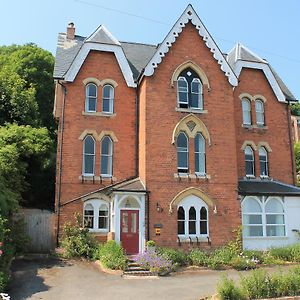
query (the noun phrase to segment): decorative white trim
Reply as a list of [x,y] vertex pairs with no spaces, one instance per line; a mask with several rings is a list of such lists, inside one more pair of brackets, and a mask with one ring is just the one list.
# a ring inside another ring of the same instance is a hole
[[114,37],[111,33],[104,25],[101,25],[87,38],[86,39],[87,42],[95,42],[95,38],[98,33],[98,32],[103,31],[106,36],[107,34],[107,36],[112,42],[113,43],[117,45],[121,46],[120,42]]
[[237,77],[240,75],[242,68],[245,68],[258,69],[263,71],[269,83],[279,102],[286,102],[285,97],[281,89],[280,88],[278,83],[274,75],[269,66],[266,62],[262,63],[239,60],[235,63],[235,65],[234,70]]
[[150,61],[145,68],[144,75],[147,76],[152,76],[155,70],[162,61],[162,59],[169,50],[172,45],[176,40],[179,35],[188,22],[191,21],[198,31],[200,36],[202,37],[206,45],[210,50],[213,54],[213,56],[219,64],[221,69],[225,74],[228,79],[229,83],[233,86],[238,86],[238,80],[236,76],[225,58],[220,50],[207,30],[196,13],[191,4],[189,4],[181,16],[172,28],[168,34],[160,45]]
[[90,42],[86,41],[82,46],[65,75],[65,80],[69,82],[73,82],[81,67],[88,55],[91,50],[101,51],[106,52],[112,52],[114,53],[119,65],[123,75],[128,87],[136,87],[133,77],[133,75],[128,62],[121,46],[116,45],[102,44]]

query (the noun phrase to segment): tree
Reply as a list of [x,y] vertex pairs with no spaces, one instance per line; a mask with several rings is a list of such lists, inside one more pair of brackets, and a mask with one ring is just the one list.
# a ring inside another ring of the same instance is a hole
[[295,155],[296,169],[297,174],[300,170],[300,142],[298,142],[294,144],[294,153]]
[[300,103],[296,103],[292,105],[291,106],[291,111],[292,115],[299,116],[300,116]]

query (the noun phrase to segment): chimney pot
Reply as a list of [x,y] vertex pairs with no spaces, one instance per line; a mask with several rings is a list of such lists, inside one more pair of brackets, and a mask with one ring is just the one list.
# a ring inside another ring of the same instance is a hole
[[67,27],[67,39],[72,40],[74,40],[75,36],[75,30],[74,23],[72,22],[70,22]]

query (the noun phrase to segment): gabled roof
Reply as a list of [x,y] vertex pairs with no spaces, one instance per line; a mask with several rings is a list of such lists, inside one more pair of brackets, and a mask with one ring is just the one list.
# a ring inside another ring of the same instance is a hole
[[120,46],[121,45],[119,41],[112,35],[104,25],[100,25],[88,38],[86,38],[85,42],[89,42],[107,44],[116,45]]
[[256,179],[243,179],[238,181],[238,190],[239,194],[244,195],[267,195],[290,196],[296,196],[300,195],[300,188],[299,188],[295,186],[283,183],[279,181],[263,179],[264,180]]
[[148,63],[145,68],[144,75],[149,76],[153,75],[154,71],[162,61],[162,60],[165,55],[169,50],[176,39],[182,31],[185,26],[190,22],[194,25],[205,42],[206,46],[211,50],[213,56],[220,66],[221,69],[228,78],[229,83],[234,86],[238,86],[238,81],[236,76],[220,50],[211,36],[197,14],[191,4],[189,4],[182,14],[163,41],[159,46],[157,50],[151,59]]
[[259,69],[263,71],[271,87],[279,102],[296,101],[295,97],[293,95],[283,82],[279,76],[269,64],[266,60],[260,57],[256,54],[243,45],[238,42],[233,49],[228,53],[227,58],[228,63],[229,63],[237,76],[239,78],[242,68],[248,68]]
[[141,178],[136,178],[119,184],[114,186],[112,189],[112,191],[121,192],[141,192],[145,193],[146,191],[146,189],[143,183],[140,179]]

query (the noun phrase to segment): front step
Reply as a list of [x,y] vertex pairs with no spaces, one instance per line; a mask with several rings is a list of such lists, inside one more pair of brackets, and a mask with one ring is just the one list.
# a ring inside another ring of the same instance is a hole
[[142,267],[130,257],[128,259],[128,266],[123,273],[123,276],[127,277],[134,276],[139,276],[143,277],[150,276],[156,276],[156,274],[154,274],[148,270]]

